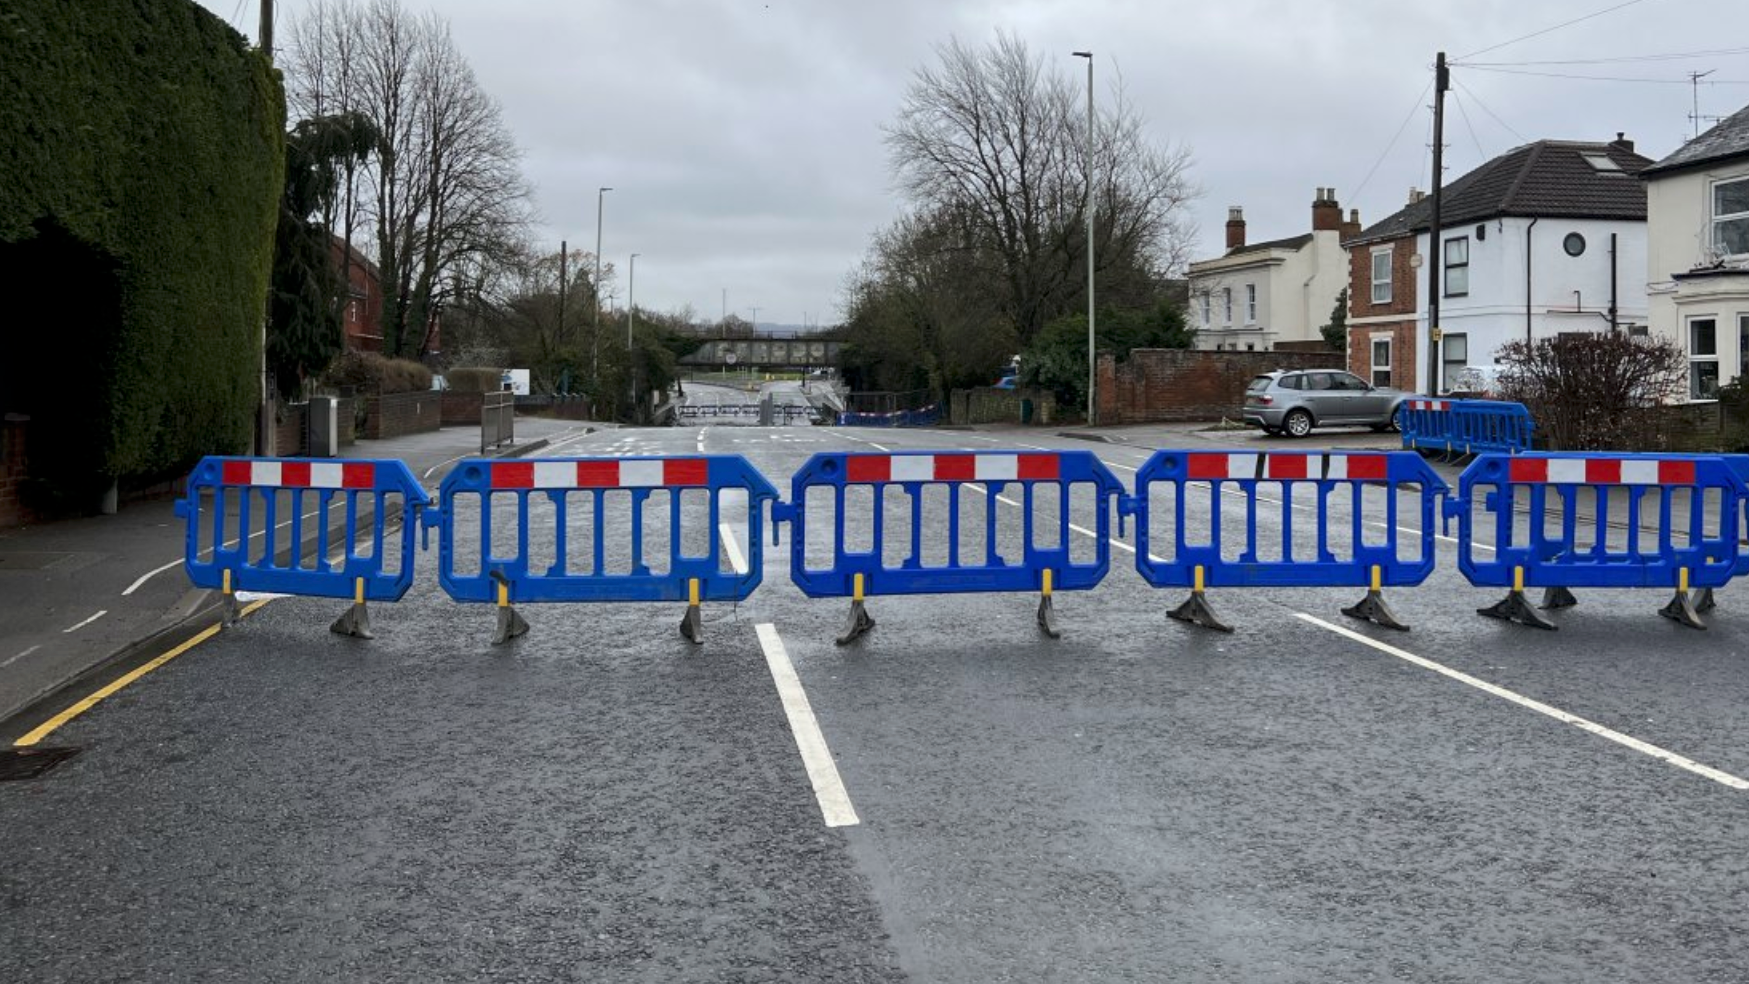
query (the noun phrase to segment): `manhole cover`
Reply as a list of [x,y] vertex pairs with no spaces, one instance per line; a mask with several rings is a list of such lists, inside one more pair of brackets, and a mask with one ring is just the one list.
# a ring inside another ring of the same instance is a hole
[[37,748],[13,748],[0,750],[0,781],[28,780],[37,778],[79,753],[80,749],[70,746]]
[[68,552],[38,551],[0,551],[0,571],[42,570],[58,562],[65,560],[75,555]]

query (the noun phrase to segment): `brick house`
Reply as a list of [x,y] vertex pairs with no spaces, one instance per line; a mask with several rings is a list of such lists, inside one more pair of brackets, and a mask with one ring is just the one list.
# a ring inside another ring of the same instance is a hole
[[383,348],[381,325],[382,295],[379,269],[343,239],[331,236],[331,260],[347,282],[348,296],[343,318],[345,349],[381,352]]
[[1450,392],[1469,366],[1492,366],[1500,348],[1511,341],[1614,328],[1641,330],[1647,321],[1646,290],[1638,272],[1646,267],[1646,191],[1635,175],[1652,163],[1619,133],[1615,141],[1601,143],[1543,140],[1515,148],[1453,181],[1443,191],[1440,239],[1440,314],[1437,374],[1430,380],[1426,284],[1431,220],[1431,201],[1416,191],[1403,209],[1344,241],[1349,261],[1349,369],[1376,384],[1423,392]]
[[1342,240],[1361,231],[1357,210],[1345,223],[1333,188],[1318,188],[1311,209],[1311,231],[1288,238],[1247,244],[1243,209],[1231,208],[1226,228],[1226,252],[1220,257],[1193,262],[1188,266],[1190,305],[1187,321],[1196,331],[1195,347],[1206,350],[1270,351],[1285,343],[1318,345],[1322,340],[1320,329],[1326,322],[1348,277]]

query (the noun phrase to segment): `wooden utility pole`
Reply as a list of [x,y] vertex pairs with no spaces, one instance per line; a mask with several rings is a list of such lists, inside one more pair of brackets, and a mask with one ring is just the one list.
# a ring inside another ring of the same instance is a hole
[[[255,446],[257,455],[267,457],[276,455],[275,441],[276,437],[273,407],[270,399],[269,380],[266,352],[269,312],[263,310],[259,343],[259,401],[257,409],[256,434]],[[273,33],[274,11],[273,0],[261,0],[258,36],[258,47],[270,65],[273,60]]]
[[1434,93],[1433,135],[1428,270],[1428,329],[1427,336],[1428,394],[1437,396],[1442,388],[1440,350],[1440,310],[1442,253],[1441,230],[1441,214],[1443,174],[1443,110],[1444,96],[1449,87],[1449,72],[1444,51],[1437,53]]
[[562,240],[559,270],[559,288],[557,322],[557,328],[555,334],[555,341],[560,344],[564,343],[568,263],[568,243]]
[[258,46],[271,63],[273,59],[274,43],[274,5],[273,0],[261,0]]

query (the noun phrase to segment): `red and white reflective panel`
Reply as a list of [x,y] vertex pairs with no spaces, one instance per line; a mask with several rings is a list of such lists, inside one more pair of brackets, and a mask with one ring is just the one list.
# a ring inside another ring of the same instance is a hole
[[1195,480],[1246,479],[1283,480],[1384,480],[1387,476],[1389,458],[1383,454],[1283,454],[1193,453],[1187,456],[1187,478]]
[[1529,458],[1515,457],[1508,462],[1508,480],[1513,483],[1615,485],[1693,485],[1696,481],[1695,461],[1690,460],[1559,458]]
[[1452,408],[1450,401],[1411,400],[1407,402],[1410,409],[1420,411],[1448,411]]
[[594,459],[551,461],[503,461],[491,463],[491,489],[618,488],[706,486],[709,482],[709,460],[700,458],[636,460],[612,459]]
[[1057,481],[1060,475],[1060,458],[1054,454],[920,454],[916,455],[847,455],[846,480],[853,483],[936,481],[1025,481],[1034,480]]
[[223,461],[221,479],[223,485],[292,488],[343,489],[369,489],[375,486],[375,464],[367,462],[342,462],[274,460]]

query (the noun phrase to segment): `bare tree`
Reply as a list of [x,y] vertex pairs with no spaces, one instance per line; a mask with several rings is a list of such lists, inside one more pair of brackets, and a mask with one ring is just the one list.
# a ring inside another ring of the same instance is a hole
[[479,262],[509,261],[522,242],[529,222],[529,190],[519,170],[519,153],[498,108],[455,45],[446,23],[433,15],[412,15],[396,0],[348,4],[317,0],[306,19],[294,28],[288,67],[291,103],[299,113],[362,112],[382,134],[362,179],[348,175],[338,228],[349,243],[368,236],[383,285],[382,324],[385,349],[391,355],[428,355],[438,309]]
[[1536,422],[1538,445],[1557,450],[1643,450],[1663,443],[1657,432],[1665,421],[1657,408],[1682,397],[1689,365],[1683,348],[1668,339],[1633,337],[1622,331],[1567,333],[1556,337],[1507,343],[1496,355],[1502,368],[1501,385],[1505,397],[1526,404]]
[[1196,192],[1188,178],[1190,155],[1184,148],[1156,145],[1148,139],[1142,118],[1124,96],[1120,79],[1096,120],[1092,174],[1086,165],[1086,125],[1076,86],[1061,72],[1048,72],[1019,39],[1000,33],[992,44],[975,50],[954,39],[936,49],[939,65],[919,68],[907,92],[897,120],[885,130],[892,170],[917,211],[967,217],[986,251],[979,254],[1005,289],[1005,305],[1022,341],[1030,340],[1045,322],[1065,312],[1085,288],[1087,209],[1094,209],[1096,260],[1106,288],[1120,291],[1137,286],[1128,280],[1153,279],[1182,267],[1193,230],[1183,208]]

